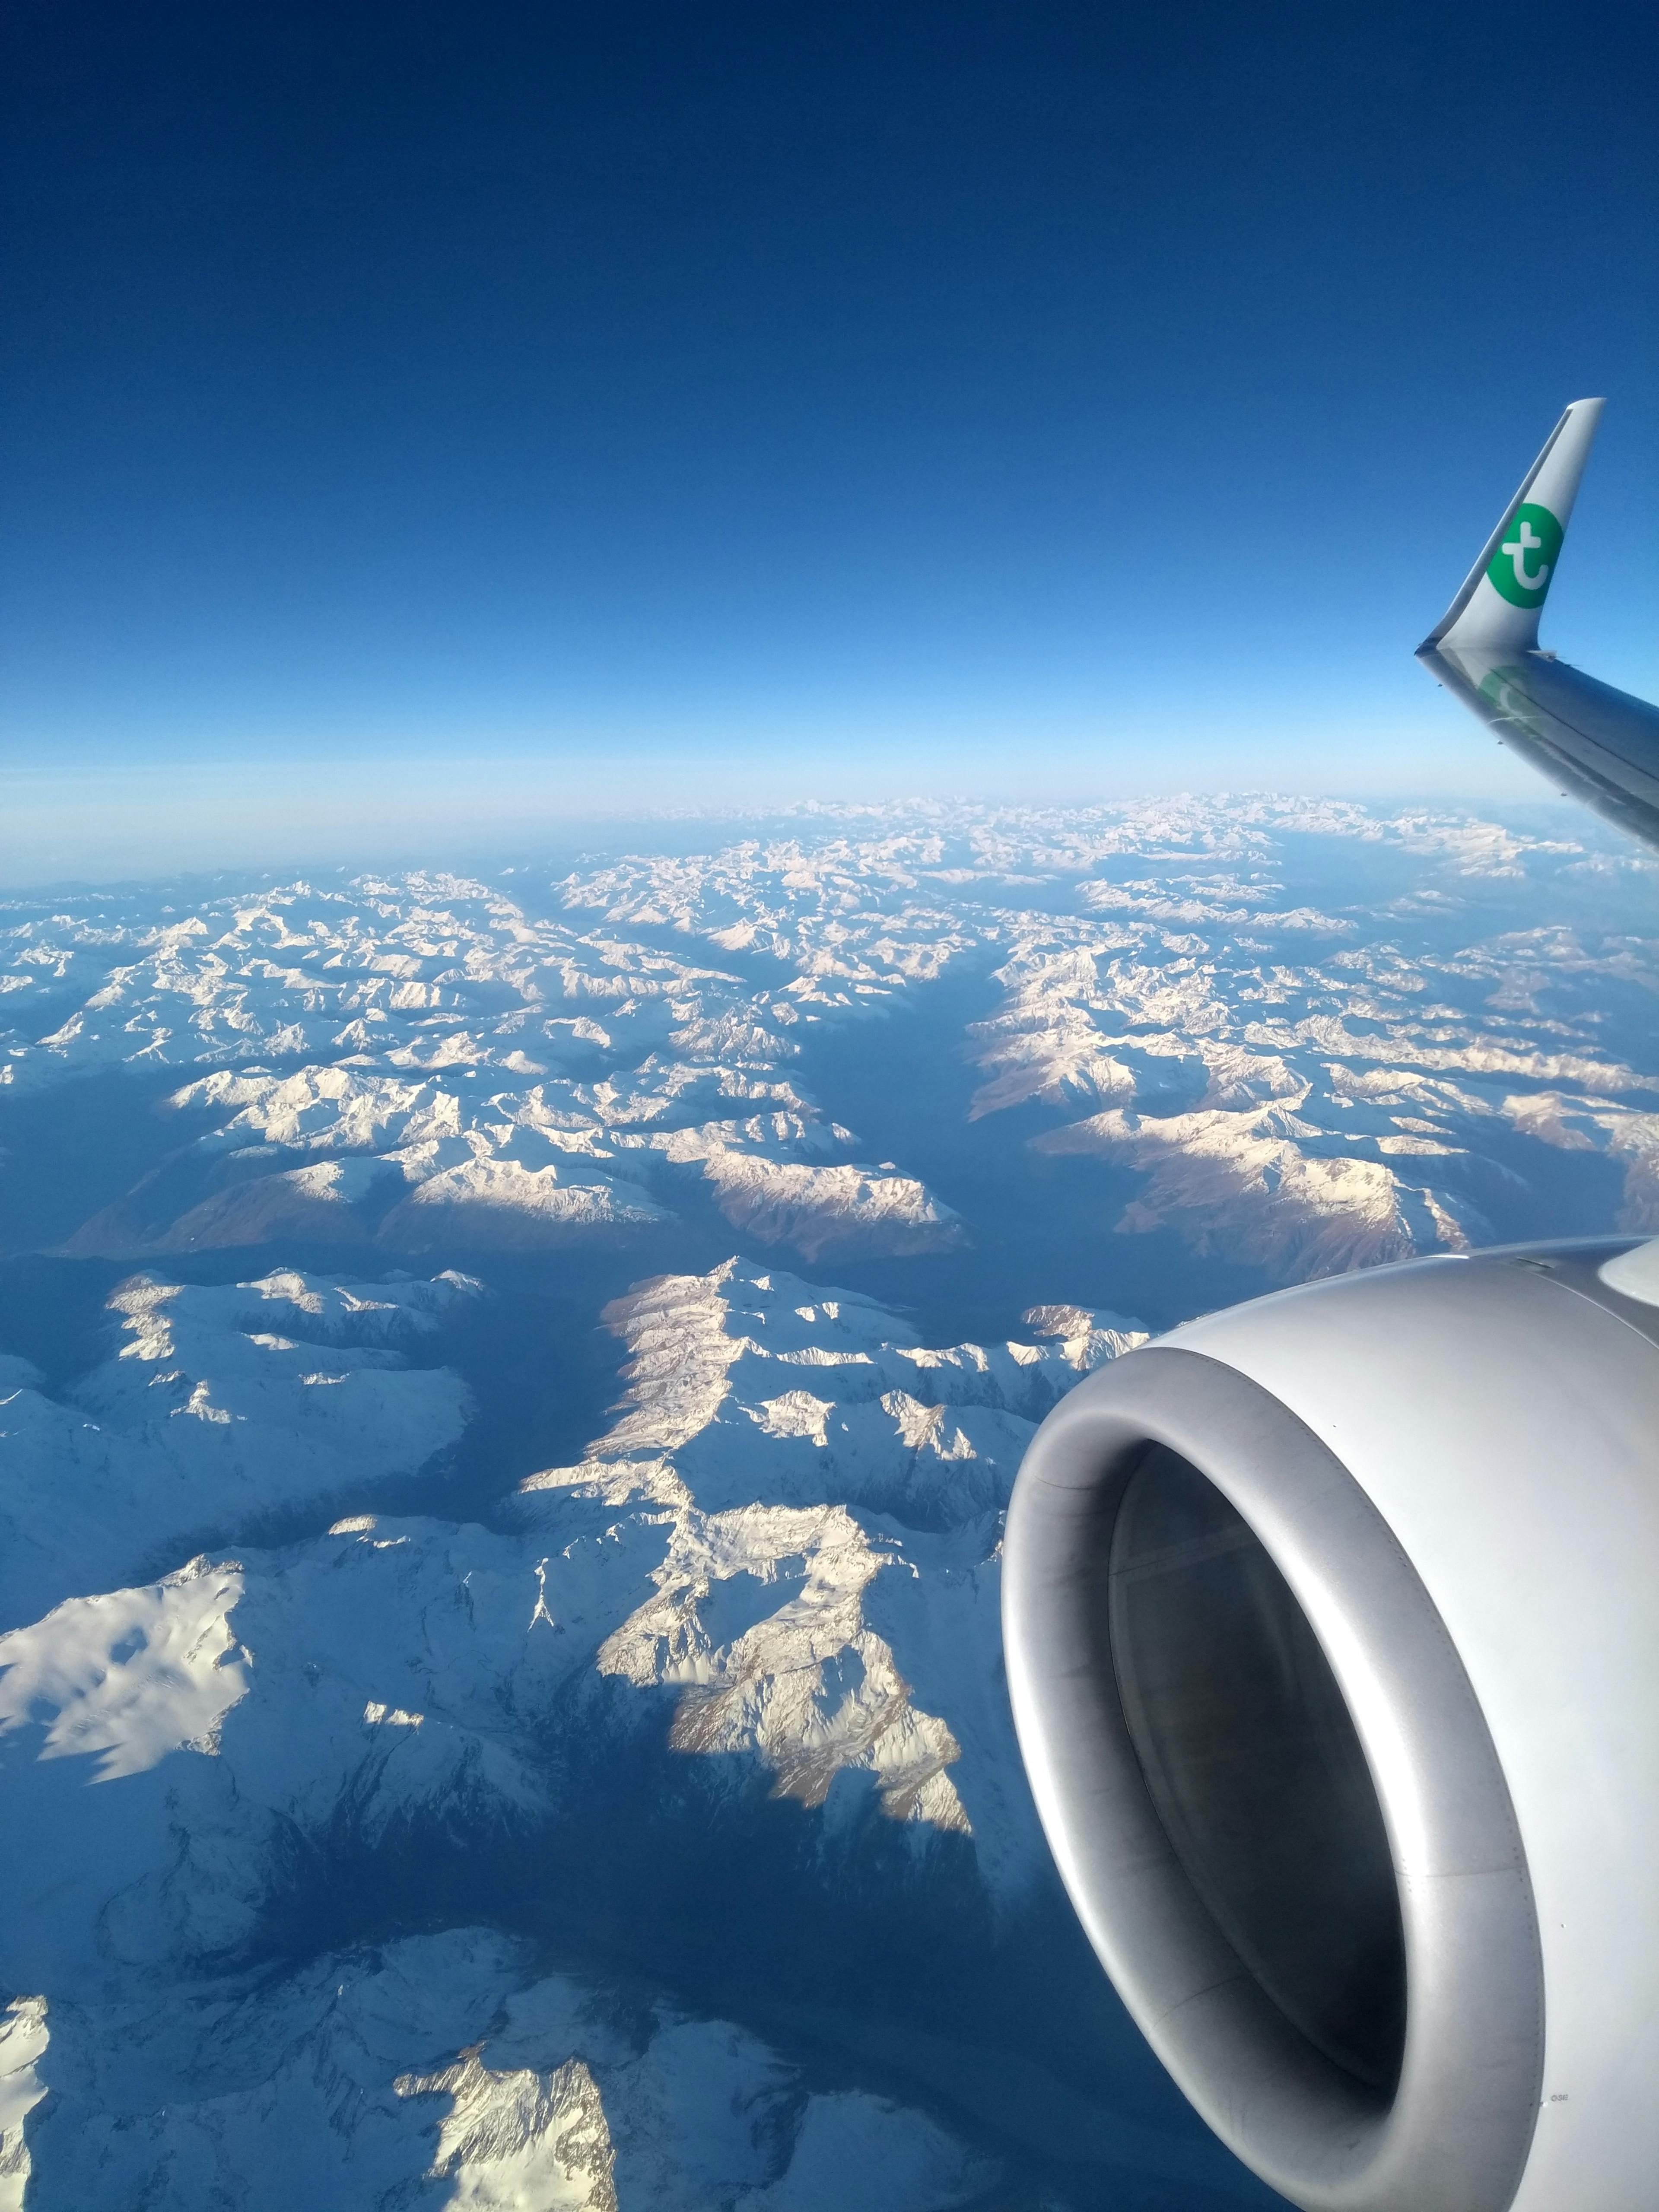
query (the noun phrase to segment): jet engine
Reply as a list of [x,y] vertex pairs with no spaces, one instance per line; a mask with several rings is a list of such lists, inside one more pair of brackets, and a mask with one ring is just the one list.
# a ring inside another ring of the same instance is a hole
[[1048,1416],[1026,1455],[1010,1508],[1005,1555],[1004,1633],[1015,1720],[1037,1806],[1066,1888],[1098,1955],[1154,2049],[1198,2110],[1247,2165],[1304,2212],[1644,2212],[1659,2202],[1659,1240],[1518,1249],[1407,1262],[1300,1287],[1195,1321],[1091,1376]]

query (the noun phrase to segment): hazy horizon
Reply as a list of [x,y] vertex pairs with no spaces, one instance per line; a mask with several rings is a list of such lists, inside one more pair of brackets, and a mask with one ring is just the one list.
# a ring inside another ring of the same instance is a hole
[[455,863],[547,848],[580,848],[633,824],[769,821],[828,811],[919,805],[1085,808],[1167,796],[1289,795],[1350,799],[1396,808],[1418,804],[1531,817],[1564,805],[1543,780],[1443,699],[1447,746],[1431,766],[1414,753],[1364,758],[1371,775],[1343,775],[1287,747],[1232,760],[1176,748],[1161,775],[1147,773],[1145,761],[1080,760],[1075,753],[1038,760],[999,747],[979,778],[964,772],[963,748],[948,759],[896,752],[882,775],[850,763],[840,775],[795,766],[785,754],[767,775],[744,765],[673,755],[595,772],[557,757],[281,761],[251,765],[196,760],[12,776],[0,831],[0,890],[25,890],[57,882],[106,883],[178,872]]

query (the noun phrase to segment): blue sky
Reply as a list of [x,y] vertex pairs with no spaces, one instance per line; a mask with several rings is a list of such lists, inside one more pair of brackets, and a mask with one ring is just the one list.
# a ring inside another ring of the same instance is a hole
[[1650,119],[1659,33],[1649,9],[1007,5],[398,5],[76,6],[19,0],[4,34],[7,463],[0,697],[12,825],[0,872],[10,876],[325,848],[601,811],[914,791],[1082,797],[1186,786],[1534,795],[1531,783],[1440,697],[1410,659],[1566,398],[1604,392],[1611,402],[1547,621],[1547,639],[1610,680],[1654,696],[1659,431],[1659,159]]

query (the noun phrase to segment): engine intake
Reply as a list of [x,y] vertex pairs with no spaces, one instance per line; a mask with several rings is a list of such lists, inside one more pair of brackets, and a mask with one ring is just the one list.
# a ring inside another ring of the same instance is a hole
[[1600,1244],[1415,1262],[1307,1286],[1194,1322],[1090,1377],[1048,1417],[1028,1453],[1011,1506],[1005,1556],[1005,1638],[1017,1726],[1039,1810],[1073,1903],[1130,2010],[1193,2103],[1246,2163],[1306,2212],[1645,2212],[1659,2165],[1659,1309],[1644,1294],[1656,1249]]

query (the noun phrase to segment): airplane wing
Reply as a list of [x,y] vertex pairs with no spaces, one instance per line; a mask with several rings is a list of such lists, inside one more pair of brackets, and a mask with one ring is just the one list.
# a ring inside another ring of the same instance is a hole
[[[1659,2200],[1659,1239],[1624,1236],[1413,1261],[1307,1284],[1194,1320],[1095,1372],[1049,1413],[1023,1461],[1003,1545],[1004,1642],[1011,1703],[1036,1804],[1080,1923],[1132,2014],[1187,2096],[1243,2160],[1302,2212],[1648,2212]],[[1570,406],[1421,657],[1505,741],[1625,828],[1659,846],[1659,713],[1540,653],[1536,631],[1601,402]]]
[[1449,609],[1417,653],[1431,674],[1567,796],[1578,799],[1641,841],[1659,848],[1659,708],[1571,667],[1537,646],[1539,623],[1603,403],[1590,398],[1570,404]]

